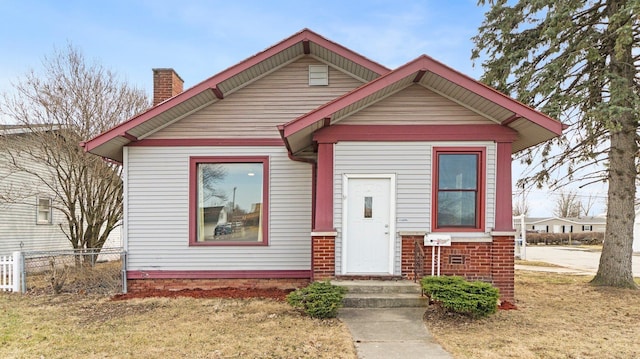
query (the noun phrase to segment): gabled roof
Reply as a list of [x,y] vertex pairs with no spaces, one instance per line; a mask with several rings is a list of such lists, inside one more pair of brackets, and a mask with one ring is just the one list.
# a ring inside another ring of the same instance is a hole
[[391,70],[319,35],[308,29],[303,30],[265,50],[225,70],[181,93],[159,104],[145,112],[82,144],[86,151],[118,161],[122,161],[122,148],[131,142],[141,139],[197,110],[223,99],[230,94],[275,70],[306,55],[311,55],[319,60],[340,68],[367,83]]
[[0,136],[19,135],[34,133],[38,132],[57,131],[63,128],[61,125],[53,124],[36,124],[32,125],[0,125]]
[[511,98],[423,54],[416,59],[292,121],[280,127],[282,136],[293,155],[305,156],[312,147],[312,136],[315,131],[323,127],[338,123],[342,119],[375,103],[413,84],[418,84],[432,91],[436,92],[500,125],[507,126],[518,133],[518,137],[513,144],[512,151],[516,152],[560,135],[564,127],[562,123]]

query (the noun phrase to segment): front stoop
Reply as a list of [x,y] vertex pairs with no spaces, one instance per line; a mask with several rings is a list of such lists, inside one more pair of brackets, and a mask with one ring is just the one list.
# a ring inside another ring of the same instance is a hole
[[408,281],[388,281],[366,280],[332,280],[332,284],[347,288],[347,293],[343,301],[343,306],[347,308],[389,308],[412,307],[426,307],[428,304],[428,299],[421,295],[421,289],[419,284]]

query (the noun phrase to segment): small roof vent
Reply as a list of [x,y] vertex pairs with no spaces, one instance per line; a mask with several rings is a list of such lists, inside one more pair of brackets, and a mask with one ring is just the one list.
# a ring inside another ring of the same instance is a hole
[[328,65],[309,65],[309,86],[328,86],[329,82],[328,75]]

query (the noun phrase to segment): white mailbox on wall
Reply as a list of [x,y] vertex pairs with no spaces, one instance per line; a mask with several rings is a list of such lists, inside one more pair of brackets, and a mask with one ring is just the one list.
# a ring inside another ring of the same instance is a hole
[[443,234],[436,234],[430,233],[432,234],[427,234],[425,237],[424,245],[427,246],[451,246],[451,235]]

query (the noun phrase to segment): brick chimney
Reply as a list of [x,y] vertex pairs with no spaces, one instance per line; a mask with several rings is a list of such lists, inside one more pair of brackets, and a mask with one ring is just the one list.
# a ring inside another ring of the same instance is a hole
[[154,87],[153,100],[153,106],[158,104],[182,92],[183,92],[183,81],[177,73],[171,68],[158,68],[152,69],[153,73],[153,83]]

